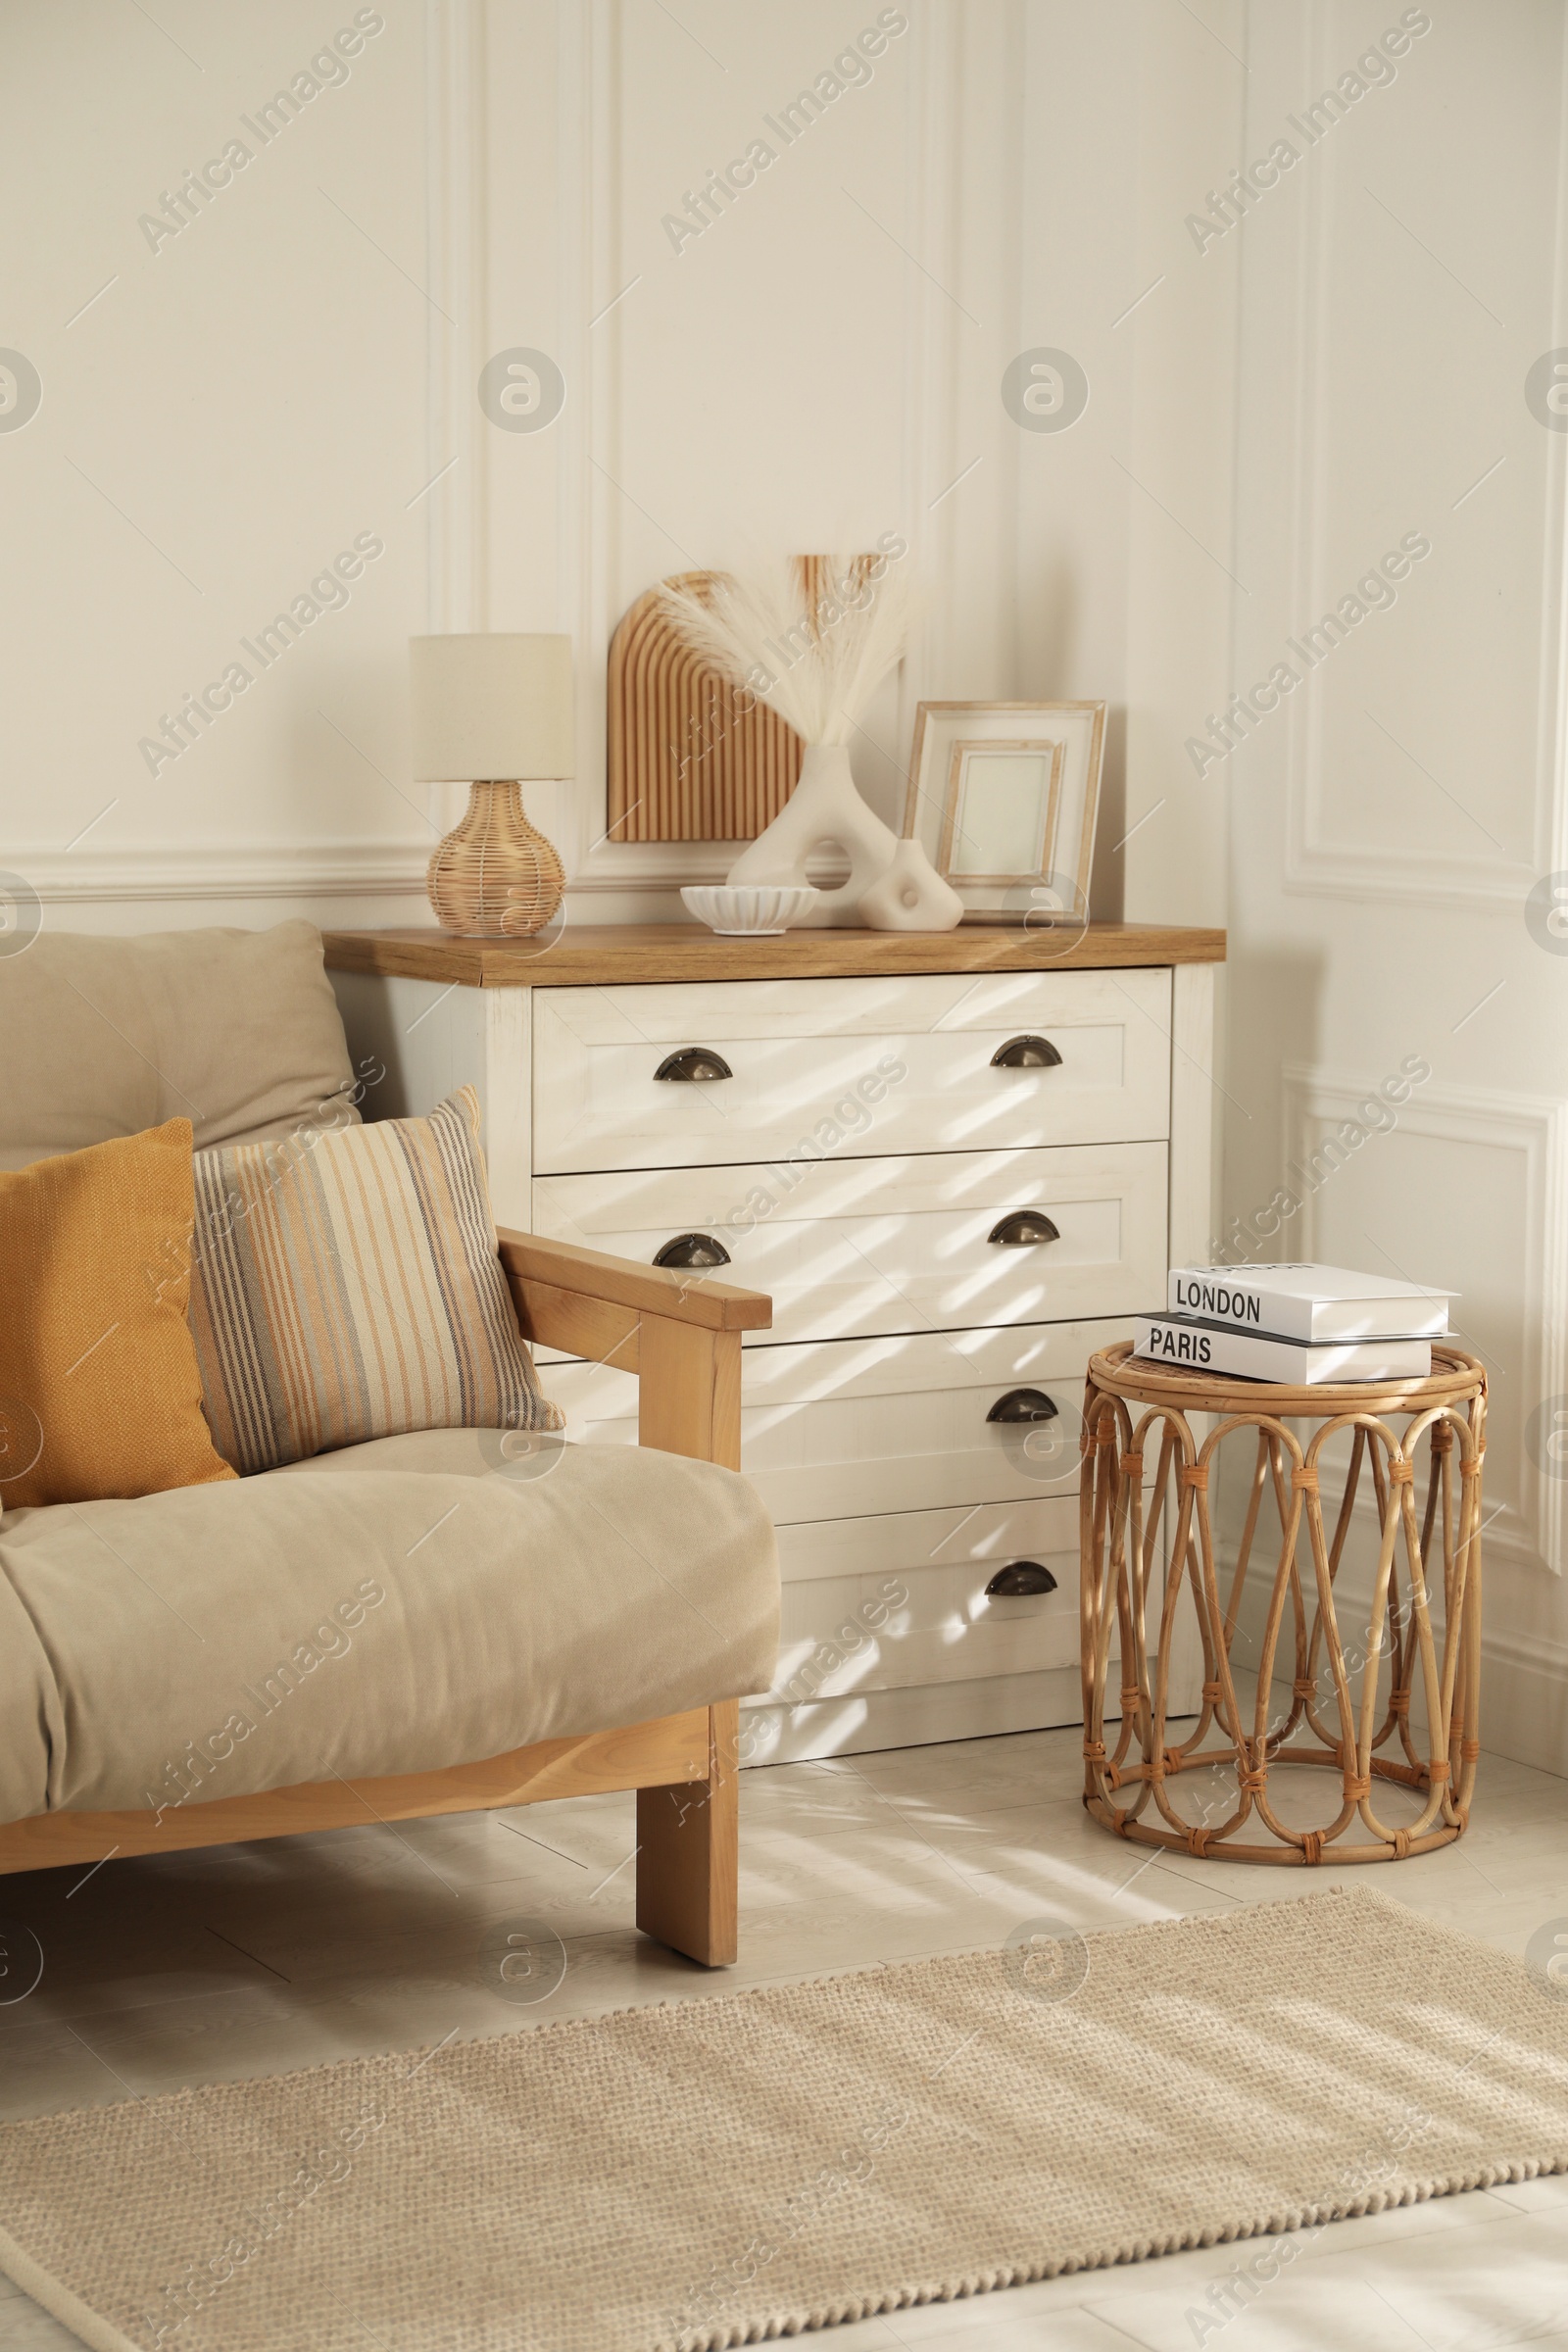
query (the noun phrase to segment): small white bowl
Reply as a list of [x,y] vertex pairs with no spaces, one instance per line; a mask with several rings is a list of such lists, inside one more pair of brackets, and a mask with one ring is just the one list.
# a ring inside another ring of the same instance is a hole
[[780,935],[805,915],[820,894],[810,886],[688,886],[681,889],[682,901],[693,915],[720,936],[771,937]]

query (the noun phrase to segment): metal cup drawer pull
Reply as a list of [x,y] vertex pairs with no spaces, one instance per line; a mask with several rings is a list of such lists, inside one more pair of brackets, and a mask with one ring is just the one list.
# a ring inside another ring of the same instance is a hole
[[703,1082],[731,1079],[734,1073],[722,1055],[707,1048],[695,1047],[674,1052],[664,1059],[655,1073],[656,1081],[680,1081]]
[[984,1590],[988,1596],[1019,1597],[1044,1595],[1057,1590],[1057,1581],[1048,1567],[1034,1561],[1019,1560],[1003,1567],[991,1579]]
[[1044,1423],[1057,1417],[1058,1409],[1046,1393],[1030,1388],[1016,1388],[1007,1392],[995,1401],[986,1415],[987,1422],[1007,1425]]
[[710,1268],[731,1263],[730,1253],[716,1238],[697,1233],[690,1233],[674,1238],[660,1249],[652,1262],[658,1266],[669,1268]]
[[1034,1069],[1061,1066],[1063,1058],[1052,1041],[1037,1035],[1025,1034],[1013,1038],[998,1049],[992,1059],[991,1067]]
[[990,1244],[1008,1247],[1024,1247],[1053,1242],[1060,1238],[1058,1229],[1045,1212],[1032,1209],[1013,1211],[999,1221],[987,1237]]

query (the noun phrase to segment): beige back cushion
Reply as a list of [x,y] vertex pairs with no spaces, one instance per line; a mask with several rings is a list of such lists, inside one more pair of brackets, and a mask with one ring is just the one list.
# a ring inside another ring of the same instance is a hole
[[[353,1081],[346,1041],[315,926],[298,919],[259,932],[218,927],[122,938],[40,931],[23,952],[0,957],[0,1168],[133,1134],[180,1116],[191,1119],[198,1151],[231,1142],[284,1138]],[[359,1114],[346,1105],[334,1109],[338,1126]]]
[[473,1087],[464,1087],[429,1115],[318,1135],[310,1149],[262,1142],[196,1153],[190,1313],[207,1420],[219,1452],[244,1476],[322,1451],[407,1432],[451,1426],[539,1433],[563,1427],[562,1414],[543,1396],[501,1266],[479,1138],[480,1106]]

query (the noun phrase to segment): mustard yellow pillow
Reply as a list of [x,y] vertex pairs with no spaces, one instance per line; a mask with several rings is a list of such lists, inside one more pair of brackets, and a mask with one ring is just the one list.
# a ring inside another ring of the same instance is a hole
[[193,1208],[192,1126],[183,1118],[137,1135],[113,1140],[0,1176],[0,1507],[128,1497],[235,1477],[214,1446],[201,1407],[201,1381],[187,1315]]

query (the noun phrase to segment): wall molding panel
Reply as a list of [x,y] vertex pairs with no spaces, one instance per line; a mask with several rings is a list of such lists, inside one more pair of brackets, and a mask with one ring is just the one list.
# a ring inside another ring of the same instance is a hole
[[[617,298],[626,286],[619,234],[622,0],[558,0],[559,115],[562,145],[558,312],[567,402],[558,425],[558,566],[560,625],[573,635],[576,672],[577,776],[567,790],[568,894],[666,895],[688,882],[721,881],[736,854],[733,843],[612,843],[609,833],[606,674],[610,642],[626,607],[648,582],[622,593],[622,334]],[[687,568],[688,552],[671,540],[665,571]]]
[[[1527,1216],[1520,1240],[1519,1296],[1541,1302],[1527,1335],[1526,1359],[1490,1383],[1489,1423],[1493,1431],[1517,1387],[1533,1399],[1568,1389],[1568,1337],[1563,1306],[1568,1298],[1568,1105],[1541,1099],[1428,1084],[1397,1112],[1405,1132],[1520,1154],[1526,1169]],[[1486,1748],[1545,1770],[1568,1775],[1568,1642],[1538,1625],[1520,1632],[1484,1610],[1482,1636],[1482,1734]],[[1568,1568],[1568,1488],[1539,1471],[1521,1454],[1521,1502],[1497,1508],[1497,1496],[1484,1492],[1483,1569],[1537,1579]],[[1285,1157],[1296,1160],[1311,1145],[1313,1125],[1346,1119],[1379,1083],[1298,1063],[1283,1066]],[[1318,1248],[1313,1196],[1304,1202],[1291,1247],[1310,1258]],[[1373,1516],[1364,1490],[1354,1512],[1358,1567],[1370,1557]],[[1247,1582],[1251,1602],[1261,1609],[1273,1580],[1254,1568]],[[1348,1594],[1349,1622],[1368,1593],[1352,1580]]]
[[[1397,1111],[1398,1130],[1412,1136],[1478,1147],[1522,1160],[1526,1211],[1511,1295],[1523,1301],[1524,1357],[1518,1364],[1491,1367],[1489,1412],[1492,1423],[1523,1421],[1540,1400],[1568,1393],[1568,1104],[1547,1099],[1439,1085],[1427,1081]],[[1498,1498],[1488,1497],[1487,1552],[1522,1568],[1561,1575],[1568,1567],[1568,1483],[1549,1476],[1525,1455],[1520,1428],[1520,1496],[1491,1516]],[[1354,1118],[1356,1108],[1382,1082],[1290,1063],[1282,1066],[1284,1157],[1300,1165],[1321,1137],[1313,1130]],[[1292,1248],[1304,1259],[1320,1253],[1318,1204],[1334,1176],[1302,1202]],[[1368,1153],[1384,1147],[1383,1136],[1372,1136],[1360,1149]]]
[[426,0],[427,113],[426,220],[428,280],[426,478],[436,485],[426,495],[429,631],[480,630],[488,625],[487,572],[484,558],[487,511],[486,443],[481,431],[475,385],[485,356],[486,213],[485,168],[487,120],[483,0]]
[[[1553,434],[1547,452],[1547,508],[1544,556],[1544,573],[1542,606],[1541,694],[1537,762],[1540,777],[1548,779],[1551,810],[1549,871],[1568,870],[1568,436]],[[1551,303],[1550,346],[1568,344],[1568,41],[1564,39],[1558,123],[1558,168]]]
[[[1541,873],[1568,866],[1568,603],[1564,583],[1568,454],[1553,435],[1544,457],[1548,489],[1540,555],[1544,583],[1537,743],[1533,766],[1529,852],[1523,858],[1487,845],[1479,825],[1463,850],[1427,848],[1416,825],[1397,846],[1359,842],[1337,833],[1321,798],[1328,765],[1322,694],[1311,677],[1292,697],[1285,719],[1286,852],[1283,886],[1288,894],[1418,903],[1425,906],[1516,908]],[[1329,561],[1324,544],[1335,481],[1328,436],[1330,393],[1337,388],[1331,299],[1343,270],[1342,246],[1356,233],[1347,218],[1360,170],[1343,139],[1302,161],[1291,195],[1298,210],[1293,262],[1296,293],[1287,353],[1272,397],[1282,423],[1282,459],[1292,489],[1289,607],[1292,630],[1314,625],[1349,584]],[[1304,13],[1293,31],[1298,83],[1302,91],[1329,88],[1355,44],[1343,9],[1331,5]],[[1568,50],[1565,44],[1564,105],[1555,195],[1556,264],[1549,300],[1559,308],[1564,254],[1568,252]],[[1444,531],[1468,486],[1458,478],[1452,496],[1417,523]],[[1293,36],[1270,26],[1270,49]]]
[[[944,289],[961,281],[961,114],[964,87],[962,28],[951,0],[936,0],[911,16],[906,103],[906,219],[915,225],[915,252],[905,270],[902,436],[904,530],[926,578],[958,578],[958,505],[943,494],[971,454],[957,454],[958,310]],[[953,618],[933,610],[917,622],[899,677],[898,725],[900,746],[912,745],[916,706],[939,691],[931,682],[949,674]]]
[[[560,437],[559,624],[574,634],[578,673],[578,774],[569,796],[575,841],[568,887],[572,894],[670,894],[680,883],[721,880],[737,855],[734,843],[619,843],[609,841],[604,676],[610,641],[627,607],[653,582],[624,577],[625,451],[620,296],[634,270],[620,243],[623,0],[559,0],[557,12],[561,139],[560,305],[562,363],[568,384],[567,405],[555,430]],[[905,392],[899,420],[904,514],[890,516],[933,578],[953,578],[959,522],[950,504],[929,512],[955,471],[958,311],[925,268],[927,243],[940,257],[931,267],[947,285],[962,275],[959,228],[963,26],[948,0],[912,16],[907,35],[906,207],[916,225],[919,257],[906,263],[899,376]],[[915,708],[941,656],[935,618],[916,630],[899,681],[896,760],[906,757]],[[662,572],[705,566],[712,550],[660,541]]]

